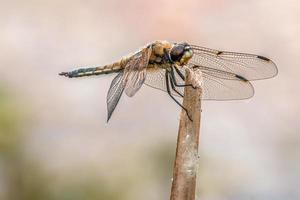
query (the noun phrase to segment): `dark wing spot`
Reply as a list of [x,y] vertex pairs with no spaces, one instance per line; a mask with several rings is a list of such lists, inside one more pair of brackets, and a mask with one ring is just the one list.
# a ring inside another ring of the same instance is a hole
[[236,74],[235,77],[245,82],[248,82],[248,80],[242,76]]
[[221,55],[223,52],[224,51],[218,51],[216,55]]
[[258,58],[265,61],[269,62],[270,60],[270,59],[263,56],[257,56],[257,58]]

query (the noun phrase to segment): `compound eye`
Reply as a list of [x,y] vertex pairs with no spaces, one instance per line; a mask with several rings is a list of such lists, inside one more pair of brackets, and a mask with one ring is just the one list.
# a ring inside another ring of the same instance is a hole
[[170,53],[171,57],[172,60],[175,61],[175,62],[180,60],[184,53],[184,46],[180,45],[177,45],[172,48]]
[[178,45],[177,45],[173,47],[171,51],[171,54],[173,54],[177,56],[182,55],[184,51],[184,46]]

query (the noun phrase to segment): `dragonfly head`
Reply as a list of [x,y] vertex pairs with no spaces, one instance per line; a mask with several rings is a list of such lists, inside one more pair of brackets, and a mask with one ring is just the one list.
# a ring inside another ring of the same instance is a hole
[[174,62],[178,65],[182,66],[187,64],[190,59],[191,59],[193,55],[193,51],[191,47],[186,43],[180,43],[178,44],[174,44],[170,52],[170,56],[173,62]]

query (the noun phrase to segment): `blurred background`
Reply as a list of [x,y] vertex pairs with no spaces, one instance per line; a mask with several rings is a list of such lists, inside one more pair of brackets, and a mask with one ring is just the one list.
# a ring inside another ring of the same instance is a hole
[[253,53],[273,58],[279,69],[279,75],[273,79],[253,83],[257,93],[251,100],[224,102],[203,102],[197,194],[198,199],[213,200],[287,199],[292,200],[300,199],[300,133],[299,113],[300,109],[299,69],[300,43],[300,2],[296,0],[255,0],[251,1],[223,0],[163,0],[159,1],[121,0],[82,0],[2,1],[0,11],[0,200],[83,200],[87,199],[122,200],[163,200],[169,197],[180,109],[165,93],[144,86],[133,99],[123,96],[110,122],[106,124],[106,95],[113,75],[74,79],[68,79],[57,76],[59,72],[69,70],[79,66],[92,66],[110,63],[152,41],[157,40],[181,41],[217,49]]

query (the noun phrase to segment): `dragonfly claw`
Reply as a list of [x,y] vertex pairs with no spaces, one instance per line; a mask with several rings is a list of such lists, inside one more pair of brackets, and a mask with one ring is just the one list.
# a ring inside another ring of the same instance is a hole
[[186,113],[190,121],[193,122],[192,118],[187,111]]

